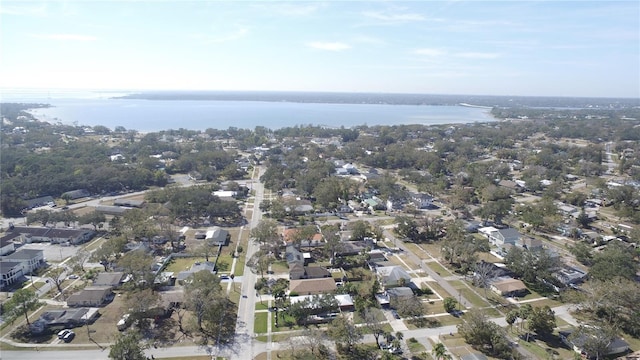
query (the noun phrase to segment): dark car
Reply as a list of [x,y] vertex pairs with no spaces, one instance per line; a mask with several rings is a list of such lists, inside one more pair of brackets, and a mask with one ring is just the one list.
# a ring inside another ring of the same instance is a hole
[[391,312],[395,319],[399,319],[401,318],[397,312],[396,310],[392,310]]

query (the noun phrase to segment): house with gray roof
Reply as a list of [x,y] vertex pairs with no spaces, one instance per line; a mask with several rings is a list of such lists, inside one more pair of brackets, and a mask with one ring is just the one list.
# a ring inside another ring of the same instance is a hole
[[93,282],[93,286],[110,286],[115,288],[121,285],[123,280],[125,276],[125,272],[102,272],[97,275]]
[[90,307],[103,306],[107,302],[113,299],[113,292],[111,286],[89,286],[84,289],[78,292],[71,295],[67,300],[67,304],[69,307],[90,306]]
[[8,233],[1,237],[0,238],[0,256],[3,256],[12,252],[15,251],[15,242],[13,241],[20,241],[20,234],[18,233]]
[[404,286],[408,285],[411,281],[411,277],[402,267],[398,266],[387,266],[376,268],[376,274],[378,278],[381,283],[386,289],[395,287]]
[[20,263],[22,270],[22,274],[29,274],[46,264],[44,258],[44,254],[43,250],[33,249],[19,249],[19,250],[7,256],[3,256],[0,260],[3,262],[7,261],[12,262],[16,262]]
[[43,332],[48,328],[69,328],[78,327],[88,323],[93,323],[99,314],[99,308],[94,308],[82,307],[78,308],[58,309],[45,311],[38,319],[31,324],[30,329],[33,333],[38,334]]
[[197,262],[193,264],[189,270],[180,272],[175,280],[183,282],[188,279],[192,275],[200,271],[207,271],[215,274],[216,272],[214,263],[205,261],[206,262]]
[[22,269],[22,263],[17,261],[11,261],[3,259],[0,263],[0,289],[4,289],[24,280],[24,275]]

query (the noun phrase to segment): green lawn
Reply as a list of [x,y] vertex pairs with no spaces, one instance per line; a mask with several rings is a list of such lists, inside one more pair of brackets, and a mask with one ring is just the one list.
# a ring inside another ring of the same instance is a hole
[[417,341],[413,341],[407,340],[406,343],[408,347],[412,354],[418,354],[426,350],[425,346],[421,344],[421,343]]
[[267,332],[267,320],[270,313],[262,312],[260,313],[256,313],[255,316],[254,328],[254,332],[258,334],[262,334]]
[[205,257],[190,257],[186,258],[173,258],[171,261],[163,271],[178,273],[185,270],[189,270],[193,264],[197,262],[201,262],[205,261]]
[[442,276],[449,276],[453,274],[447,269],[438,263],[436,262],[431,261],[426,263],[428,267],[435,271],[437,273]]

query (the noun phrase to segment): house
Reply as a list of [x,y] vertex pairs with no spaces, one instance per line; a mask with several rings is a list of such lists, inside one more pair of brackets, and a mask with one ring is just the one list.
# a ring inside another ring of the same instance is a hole
[[376,268],[376,273],[380,282],[385,288],[389,288],[403,286],[408,285],[411,281],[411,277],[402,267],[398,266],[386,266]]
[[108,286],[89,286],[79,292],[72,294],[67,300],[67,304],[69,307],[86,306],[101,306],[113,298],[113,294],[112,287]]
[[38,319],[31,324],[30,329],[34,334],[42,333],[48,328],[54,327],[65,328],[69,328],[78,327],[88,323],[92,324],[99,315],[99,309],[91,307],[81,307],[83,308],[47,310]]
[[103,272],[97,275],[93,282],[93,286],[110,286],[115,288],[121,285],[125,276],[124,272],[113,272],[109,273]]
[[334,292],[337,288],[336,284],[333,278],[322,278],[318,279],[307,279],[291,280],[289,289],[291,294],[305,295],[309,295],[326,294]]
[[25,200],[28,209],[32,209],[37,207],[44,206],[49,204],[53,204],[55,201],[53,197],[51,196],[46,196],[42,197]]
[[294,264],[290,269],[290,280],[306,279],[310,279],[327,278],[331,277],[331,273],[323,267],[316,266],[314,267],[301,266],[300,264]]
[[575,268],[566,266],[552,273],[552,276],[559,280],[562,284],[567,285],[575,284],[581,282],[585,278],[587,274],[583,271]]
[[234,199],[236,198],[238,194],[237,191],[223,190],[219,190],[212,192],[212,196],[213,195],[221,199]]
[[351,295],[347,294],[335,294],[337,295],[333,295],[338,303],[338,306],[341,311],[354,311],[355,308],[353,299],[352,299]]
[[518,239],[515,245],[518,247],[530,250],[537,249],[541,249],[543,245],[542,241],[540,239],[526,236]]
[[230,236],[228,231],[216,226],[207,231],[206,235],[205,240],[212,245],[219,246],[227,246],[229,242]]
[[176,280],[180,281],[184,281],[188,279],[191,275],[196,273],[200,271],[206,271],[216,274],[215,268],[215,264],[212,262],[196,262],[191,266],[190,270],[185,271],[181,271],[178,275]]
[[372,212],[378,210],[385,210],[386,208],[385,204],[382,200],[375,197],[371,197],[373,198],[365,199],[363,205]]
[[518,240],[520,239],[521,235],[516,229],[512,228],[501,229],[497,229],[493,227],[484,227],[479,229],[478,228],[478,232],[486,236],[489,240],[494,246],[501,247],[507,244],[515,245]]
[[287,263],[290,269],[294,264],[298,264],[303,266],[307,265],[310,260],[311,260],[310,253],[303,253],[297,249],[292,245],[286,245],[285,256]]
[[336,256],[340,257],[358,255],[366,249],[367,245],[362,241],[341,241],[340,246],[337,252],[336,251]]
[[62,194],[60,198],[64,199],[74,200],[85,197],[89,197],[91,195],[88,190],[84,189],[78,189],[76,190],[68,191]]
[[81,228],[79,229],[55,228],[43,227],[33,227],[27,226],[25,227],[14,227],[11,231],[11,233],[17,233],[21,235],[21,239],[23,243],[43,242],[60,243],[81,244],[91,239],[95,234],[94,230]]
[[141,208],[145,205],[145,201],[143,200],[123,199],[116,199],[113,204],[115,206],[130,207],[137,208]]
[[119,206],[100,205],[95,207],[95,211],[108,215],[121,216],[128,211],[130,211],[132,208],[120,206]]
[[[576,352],[588,356],[583,349],[584,345],[589,341],[588,335],[584,335],[579,337],[570,338],[574,330],[569,330],[565,331],[559,331],[559,335],[562,341]],[[604,355],[612,355],[622,353],[629,350],[629,344],[625,341],[618,337],[614,337],[611,342],[608,346]]]
[[525,284],[520,280],[507,277],[496,278],[490,285],[491,290],[498,294],[502,296],[509,296],[511,297],[521,295],[527,292],[528,290]]
[[437,209],[438,207],[433,203],[434,199],[432,196],[425,194],[414,194],[412,197],[412,202],[418,210],[419,209]]
[[8,261],[9,262],[19,262],[22,269],[22,274],[31,274],[32,272],[45,265],[44,254],[44,250],[32,249],[19,249],[19,250],[9,255],[1,257],[2,262]]
[[22,262],[3,260],[0,263],[0,273],[1,277],[0,284],[0,289],[11,286],[16,283],[21,281],[24,277],[22,270]]
[[391,302],[397,300],[410,298],[414,296],[413,290],[411,288],[402,286],[403,287],[399,287],[388,289],[386,290],[386,294]]
[[19,241],[20,239],[20,234],[18,233],[8,233],[1,237],[0,238],[0,256],[3,256],[15,251],[15,245],[14,241]]

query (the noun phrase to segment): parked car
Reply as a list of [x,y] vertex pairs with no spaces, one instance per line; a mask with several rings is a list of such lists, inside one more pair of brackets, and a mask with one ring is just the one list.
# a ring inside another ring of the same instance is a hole
[[75,336],[75,333],[72,331],[71,331],[65,335],[65,336],[61,339],[67,343],[71,342]]
[[59,339],[63,339],[67,334],[71,332],[71,330],[67,329],[66,329],[59,331],[57,335]]
[[396,310],[392,310],[391,312],[394,318],[397,319],[401,319],[401,318],[397,312]]
[[72,274],[73,275],[69,275],[68,278],[69,279],[78,279],[79,277],[78,275]]

